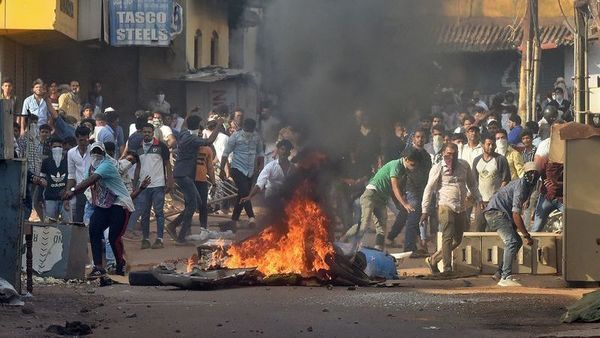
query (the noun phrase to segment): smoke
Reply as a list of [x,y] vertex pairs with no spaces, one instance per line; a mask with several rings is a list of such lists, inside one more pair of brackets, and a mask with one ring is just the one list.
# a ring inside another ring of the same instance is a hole
[[434,18],[421,15],[427,10],[420,0],[272,0],[265,10],[264,27],[262,44],[262,72],[265,88],[279,97],[278,110],[292,125],[299,126],[310,144],[323,146],[330,150],[339,151],[348,145],[348,131],[355,126],[354,112],[358,107],[368,112],[373,123],[391,130],[389,122],[400,119],[406,121],[415,116],[414,104],[426,107],[431,88],[430,68],[432,64],[430,54],[432,44],[430,23]]

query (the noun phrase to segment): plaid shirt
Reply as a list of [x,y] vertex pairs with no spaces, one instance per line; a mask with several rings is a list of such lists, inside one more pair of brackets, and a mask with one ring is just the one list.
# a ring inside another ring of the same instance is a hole
[[32,172],[33,174],[38,175],[40,174],[43,157],[43,146],[40,142],[38,138],[31,133],[27,133],[16,142],[18,142],[19,149],[25,153],[20,155],[23,156],[27,159],[28,170]]
[[522,153],[523,161],[525,163],[533,161],[537,148],[536,146],[532,146],[532,149],[529,151],[525,149]]

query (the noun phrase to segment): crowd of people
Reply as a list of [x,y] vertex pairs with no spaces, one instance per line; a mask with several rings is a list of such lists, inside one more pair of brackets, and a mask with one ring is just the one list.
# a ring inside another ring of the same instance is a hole
[[[251,225],[255,223],[250,194],[256,177],[263,167],[285,148],[288,153],[293,147],[290,141],[277,143],[279,120],[271,116],[269,107],[263,107],[260,116],[260,133],[255,119],[244,118],[244,110],[236,109],[230,116],[224,108],[212,110],[205,127],[197,111],[183,116],[173,113],[163,91],[159,90],[146,109],[135,112],[135,122],[124,130],[120,122],[120,114],[113,107],[105,107],[101,83],[95,82],[86,102],[79,92],[79,81],[71,81],[68,86],[36,79],[32,85],[32,95],[21,101],[13,94],[13,82],[7,78],[2,85],[3,110],[15,115],[14,128],[15,157],[27,159],[27,184],[24,215],[25,221],[31,218],[33,209],[41,221],[85,223],[89,228],[94,266],[90,277],[102,277],[107,271],[122,275],[125,271],[122,238],[141,241],[141,249],[162,249],[165,231],[180,245],[191,245],[187,239],[194,214],[198,211],[200,226],[207,228],[209,189],[218,189],[217,178],[234,181],[238,191],[237,200],[221,203],[219,212],[228,214],[233,207],[232,220],[234,224],[239,222],[241,211],[245,210]],[[283,174],[277,171],[277,165],[270,165],[257,184],[259,190],[274,191],[283,183],[278,175],[286,176],[290,173],[289,162]],[[183,193],[185,208],[171,223],[165,224],[165,203],[173,203],[173,191],[176,186]],[[150,217],[156,219],[156,237],[151,242]]]
[[[403,250],[410,253],[412,258],[424,257],[432,273],[439,273],[438,263],[443,260],[444,273],[452,273],[452,252],[461,242],[464,231],[497,231],[507,247],[496,277],[502,286],[520,285],[512,275],[512,262],[522,243],[518,230],[531,245],[530,232],[547,231],[546,222],[553,211],[563,211],[562,178],[562,164],[549,162],[550,132],[553,125],[571,121],[573,116],[569,102],[564,99],[565,89],[556,86],[551,97],[538,107],[539,120],[524,123],[518,114],[514,94],[510,92],[495,95],[488,104],[475,92],[472,98],[463,104],[438,105],[434,114],[420,117],[412,129],[402,120],[397,120],[387,132],[376,131],[367,112],[358,110],[355,115],[356,127],[350,152],[346,155],[336,194],[338,215],[345,232],[341,239],[353,243],[356,248],[364,239],[364,235],[371,223],[375,223],[375,249],[383,250],[387,246],[400,246],[395,239],[404,230]],[[431,256],[428,246],[440,231],[443,242]],[[387,230],[388,212],[396,215],[392,226]]]
[[[3,109],[14,114],[15,157],[27,158],[28,182],[24,219],[28,219],[34,209],[42,221],[80,222],[89,226],[94,265],[91,277],[103,276],[106,272],[125,274],[122,238],[139,241],[142,249],[163,249],[165,231],[179,245],[190,245],[188,239],[194,214],[198,213],[200,226],[208,228],[208,212],[231,213],[233,228],[237,227],[243,210],[251,227],[256,223],[252,198],[263,191],[267,201],[276,197],[289,176],[296,171],[292,160],[301,146],[299,133],[291,127],[282,128],[282,123],[265,104],[257,119],[245,118],[243,109],[235,109],[232,114],[218,107],[210,112],[205,126],[198,111],[180,115],[173,112],[160,89],[146,109],[135,112],[135,121],[125,130],[121,125],[119,112],[105,105],[101,83],[95,82],[86,101],[80,94],[77,80],[65,86],[36,79],[32,85],[32,95],[21,101],[13,95],[13,83],[6,79],[2,84]],[[552,95],[539,108],[540,120],[524,122],[517,113],[514,94],[510,92],[495,95],[488,103],[476,92],[465,104],[437,104],[431,114],[421,115],[412,128],[405,120],[396,120],[387,131],[376,128],[368,111],[357,109],[348,152],[342,156],[333,186],[336,221],[343,232],[341,238],[357,246],[366,244],[363,236],[371,224],[375,225],[375,250],[398,245],[396,238],[404,231],[403,247],[413,258],[424,257],[433,274],[438,273],[437,264],[443,260],[444,273],[452,272],[451,251],[461,243],[463,231],[497,231],[507,247],[498,275],[500,285],[518,285],[512,274],[512,259],[522,244],[518,231],[530,242],[529,232],[543,231],[551,211],[562,210],[562,165],[548,162],[551,126],[573,119],[569,102],[564,97],[567,89],[557,85]],[[231,180],[237,188],[237,198],[209,207],[209,195],[219,188],[218,180]],[[173,202],[173,192],[177,187],[184,199],[183,211],[166,225],[165,208]],[[431,257],[429,247],[438,231],[442,233],[442,245]],[[151,239],[150,216],[156,220],[156,237]],[[396,216],[388,230],[388,212]]]

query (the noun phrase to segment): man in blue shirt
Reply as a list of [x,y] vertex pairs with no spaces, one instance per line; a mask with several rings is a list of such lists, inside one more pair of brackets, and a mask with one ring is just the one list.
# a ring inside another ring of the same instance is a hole
[[499,286],[522,286],[512,275],[512,267],[513,261],[518,251],[522,245],[522,240],[517,231],[521,232],[526,240],[528,245],[532,245],[533,241],[530,235],[526,229],[521,215],[524,207],[534,189],[539,176],[536,164],[533,162],[527,162],[524,167],[525,174],[521,179],[514,180],[507,185],[501,188],[490,200],[484,212],[485,218],[488,224],[487,231],[496,231],[505,244],[503,259],[499,266],[499,270],[495,275],[496,278],[500,277]]
[[255,221],[253,208],[250,199],[240,204],[240,198],[250,195],[253,180],[261,170],[264,162],[264,151],[261,138],[255,131],[256,121],[252,119],[244,119],[242,130],[234,132],[229,139],[222,156],[220,164],[221,174],[221,178],[225,179],[225,166],[227,165],[229,155],[233,153],[233,159],[231,163],[231,170],[230,174],[234,181],[238,190],[238,195],[232,215],[232,219],[236,224],[239,219],[243,208],[245,209],[250,225],[254,225]]
[[115,111],[106,112],[106,120],[107,124],[100,130],[97,136],[97,142],[105,143],[110,142],[114,142],[112,143],[118,144],[117,139],[117,133],[116,131],[118,126],[118,122],[119,116]]
[[21,127],[21,134],[24,134],[26,126],[25,122],[24,117],[30,115],[36,115],[38,118],[38,127],[44,124],[48,123],[49,110],[46,101],[44,97],[44,84],[41,79],[37,79],[33,82],[32,89],[32,95],[26,98],[23,103],[20,121],[18,121]]
[[520,116],[517,114],[512,114],[509,118],[509,125],[510,131],[508,134],[508,143],[511,145],[517,145],[522,142],[521,141],[521,133],[523,129],[521,125],[522,121]]

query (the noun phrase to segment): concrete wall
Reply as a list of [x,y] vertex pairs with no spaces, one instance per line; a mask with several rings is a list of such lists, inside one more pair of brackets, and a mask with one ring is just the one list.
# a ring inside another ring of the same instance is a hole
[[227,5],[224,1],[206,0],[187,0],[185,3],[184,14],[186,37],[186,60],[190,68],[194,68],[194,38],[197,30],[202,31],[201,67],[210,65],[210,51],[211,39],[213,32],[217,32],[219,39],[217,65],[227,67],[229,62],[229,29],[228,22]]

